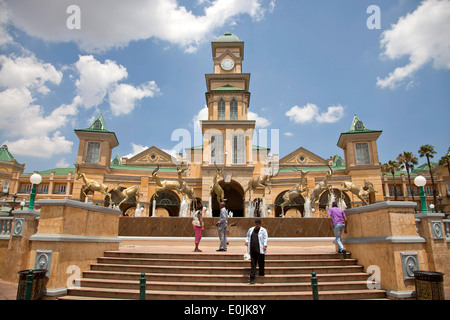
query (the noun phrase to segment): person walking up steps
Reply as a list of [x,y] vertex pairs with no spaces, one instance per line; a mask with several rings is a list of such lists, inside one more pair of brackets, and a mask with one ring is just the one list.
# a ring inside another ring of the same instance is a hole
[[341,237],[342,231],[347,234],[347,219],[344,210],[337,207],[337,202],[333,202],[332,207],[328,211],[328,217],[329,231],[333,227],[335,235],[336,242],[338,246],[338,253],[343,253],[344,259],[347,258],[347,252],[345,248],[342,243]]

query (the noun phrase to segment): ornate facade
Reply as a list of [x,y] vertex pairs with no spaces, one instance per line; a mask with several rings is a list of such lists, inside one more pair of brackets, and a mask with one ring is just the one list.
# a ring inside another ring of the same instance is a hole
[[[112,157],[113,149],[119,145],[118,139],[113,131],[108,130],[101,114],[88,128],[74,130],[80,140],[75,168],[59,168],[39,172],[44,178],[38,189],[38,198],[66,198],[86,200],[82,189],[86,177],[107,186],[113,202],[118,203],[124,189],[138,185],[140,196],[139,202],[143,207],[142,216],[178,216],[183,205],[181,187],[191,187],[197,201],[201,201],[211,214],[217,216],[219,207],[217,197],[221,190],[234,217],[250,216],[255,210],[264,216],[279,217],[285,212],[286,216],[305,216],[305,202],[312,198],[313,217],[324,215],[331,196],[344,202],[347,207],[363,205],[365,201],[345,186],[352,185],[366,191],[368,183],[376,191],[368,201],[393,200],[390,190],[395,179],[381,174],[378,153],[377,140],[383,131],[368,129],[360,119],[355,115],[349,131],[336,134],[338,147],[343,150],[344,159],[337,155],[327,160],[301,146],[284,157],[270,153],[269,148],[252,145],[256,121],[247,119],[250,106],[250,73],[242,73],[244,57],[244,43],[232,34],[227,33],[212,43],[213,73],[205,75],[207,91],[205,95],[209,118],[201,122],[203,144],[185,149],[185,155],[174,157],[154,146],[130,158]],[[30,174],[23,173],[24,165],[19,164],[4,146],[0,151],[0,177],[2,184],[3,198],[13,205],[11,199],[15,197],[18,202],[29,197],[31,186],[29,179]],[[450,181],[447,168],[435,165],[438,193],[443,204],[449,203]],[[412,200],[404,174],[397,177],[396,185],[403,192],[399,200]],[[135,212],[136,202],[133,196],[121,205],[121,210],[132,216]],[[99,205],[109,205],[109,198],[98,191],[88,200]],[[431,182],[425,169],[423,175]],[[427,194],[427,200],[432,199],[432,194]],[[299,193],[288,193],[294,189]],[[420,203],[417,195],[415,201]]]

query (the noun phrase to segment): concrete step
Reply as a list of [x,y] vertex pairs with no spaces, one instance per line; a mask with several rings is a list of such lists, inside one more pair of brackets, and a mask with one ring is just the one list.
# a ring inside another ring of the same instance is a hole
[[[91,270],[100,271],[114,271],[148,273],[186,274],[204,274],[227,275],[233,274],[236,275],[249,275],[250,271],[250,264],[248,263],[246,267],[228,267],[190,266],[159,266],[137,265],[107,264],[99,263],[91,264]],[[328,266],[321,266],[317,265],[315,266],[287,267],[265,267],[265,272],[267,275],[280,274],[302,274],[314,272],[319,273],[335,273],[362,272],[363,270],[362,266],[356,265],[348,265],[336,266],[332,265]]]
[[[276,292],[232,292],[212,291],[204,292],[182,291],[167,291],[146,291],[146,299],[149,300],[312,300],[312,293],[308,291]],[[126,289],[94,288],[72,288],[68,290],[68,296],[60,298],[66,300],[77,299],[81,296],[84,299],[89,299],[93,297],[99,298],[116,299],[139,299],[139,290]],[[347,290],[325,291],[319,291],[319,300],[375,299],[385,298],[385,290],[375,290],[363,289],[361,290]]]
[[[158,291],[181,291],[204,292],[251,292],[255,293],[260,292],[281,292],[304,291],[312,291],[311,284],[307,282],[275,283],[265,283],[264,277],[257,277],[257,281],[251,284],[247,283],[203,282],[184,282],[178,283],[174,282],[150,281],[146,281],[146,289],[151,292]],[[139,289],[139,281],[121,280],[89,279],[81,279],[81,287],[86,288],[105,288],[128,289]],[[366,281],[348,281],[318,282],[319,291],[344,290],[350,290],[367,289]]]
[[[135,265],[158,266],[194,266],[217,267],[245,267],[250,265],[250,261],[241,259],[242,260],[223,260],[225,259],[217,260],[196,260],[180,259],[176,258],[168,259],[131,258],[127,257],[101,257],[97,259],[98,263],[107,264]],[[270,267],[294,267],[319,265],[323,266],[338,265],[353,265],[357,263],[357,259],[316,259],[308,260],[305,259],[301,260],[265,260],[265,266]]]
[[[240,274],[236,275],[229,275],[193,274],[175,274],[153,273],[146,273],[145,277],[147,281],[182,282],[213,282],[242,283],[246,283],[249,278],[248,275],[244,275]],[[141,273],[135,272],[105,271],[98,271],[90,270],[83,272],[83,278],[93,279],[120,280],[132,280],[137,281],[141,278]],[[370,275],[369,273],[359,272],[347,273],[329,273],[317,274],[317,276],[321,282],[342,281],[350,280],[363,281],[367,280]],[[281,283],[304,282],[310,282],[311,275],[307,273],[303,274],[283,275],[266,275],[264,279],[264,283]]]
[[[200,260],[243,260],[244,248],[242,254],[238,254],[225,252],[207,253],[198,253],[194,252],[180,253],[156,253],[138,252],[116,251],[105,251],[104,257],[122,257],[148,259],[170,259],[177,258],[175,259]],[[336,253],[297,253],[289,254],[283,253],[279,254],[273,253],[268,253],[266,256],[266,261],[271,260],[301,260],[324,259],[342,259],[344,255]],[[347,254],[348,258],[351,258],[351,254]]]

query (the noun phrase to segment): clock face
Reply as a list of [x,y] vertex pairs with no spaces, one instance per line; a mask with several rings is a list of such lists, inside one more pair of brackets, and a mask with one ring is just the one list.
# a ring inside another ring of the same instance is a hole
[[221,66],[224,70],[228,71],[232,69],[233,69],[234,65],[234,61],[228,58],[223,60],[222,59]]

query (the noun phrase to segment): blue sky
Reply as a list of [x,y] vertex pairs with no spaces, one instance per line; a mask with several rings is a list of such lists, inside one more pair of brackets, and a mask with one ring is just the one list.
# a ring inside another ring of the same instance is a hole
[[[26,172],[69,166],[75,162],[78,149],[78,139],[73,130],[86,127],[102,112],[108,128],[116,133],[120,144],[112,153],[127,156],[154,145],[166,151],[173,150],[179,141],[170,141],[174,129],[186,129],[191,133],[193,146],[194,120],[204,115],[206,83],[204,74],[213,72],[211,42],[228,30],[246,42],[243,72],[251,73],[251,112],[260,129],[278,129],[280,138],[279,152],[281,158],[301,146],[324,158],[344,152],[336,145],[340,134],[349,129],[354,113],[371,129],[384,130],[378,141],[380,162],[386,162],[404,151],[416,152],[422,144],[433,144],[437,153],[436,160],[446,153],[450,143],[449,109],[450,93],[450,26],[450,0],[359,1],[217,0],[159,0],[111,1],[0,0],[0,110],[3,116],[0,120],[0,143],[6,143],[12,153],[20,163],[26,162]],[[366,13],[371,4],[380,7],[381,29],[369,29],[366,22],[374,12]],[[65,12],[73,3],[80,8],[80,29],[68,30],[67,21],[74,12]]]

